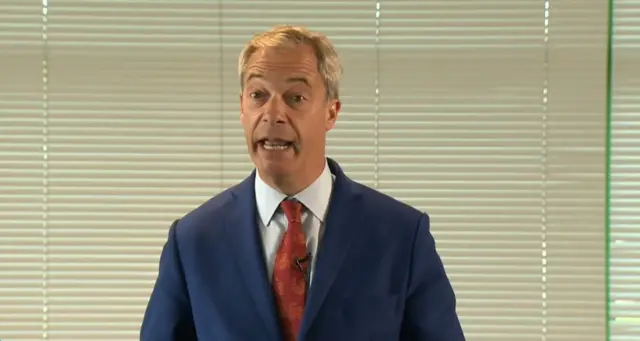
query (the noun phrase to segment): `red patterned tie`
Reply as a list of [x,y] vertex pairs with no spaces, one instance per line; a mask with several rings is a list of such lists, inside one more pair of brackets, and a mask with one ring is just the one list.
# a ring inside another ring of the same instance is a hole
[[294,200],[284,200],[280,206],[288,219],[288,227],[276,255],[274,267],[272,284],[277,306],[279,318],[285,341],[295,341],[300,327],[305,306],[306,286],[305,278],[309,262],[307,255],[306,240],[302,227],[301,218],[302,204]]

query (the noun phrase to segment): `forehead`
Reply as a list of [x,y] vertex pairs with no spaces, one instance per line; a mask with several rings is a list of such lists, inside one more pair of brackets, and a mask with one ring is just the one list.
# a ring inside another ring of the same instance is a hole
[[321,79],[318,69],[318,62],[316,56],[312,47],[305,45],[298,45],[293,47],[267,47],[261,48],[254,52],[248,60],[244,77],[246,82],[251,78],[257,77],[272,82],[277,82],[284,81],[291,78],[304,78],[312,85]]

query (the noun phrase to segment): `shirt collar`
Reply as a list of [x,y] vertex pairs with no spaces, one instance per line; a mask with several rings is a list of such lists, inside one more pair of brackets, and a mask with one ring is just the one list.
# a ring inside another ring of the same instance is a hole
[[[323,173],[309,186],[299,193],[293,196],[299,201],[318,219],[323,223],[327,211],[333,184],[333,177],[326,161]],[[266,184],[256,172],[255,181],[255,190],[257,209],[261,220],[265,226],[267,226],[281,203],[287,196],[279,191]]]

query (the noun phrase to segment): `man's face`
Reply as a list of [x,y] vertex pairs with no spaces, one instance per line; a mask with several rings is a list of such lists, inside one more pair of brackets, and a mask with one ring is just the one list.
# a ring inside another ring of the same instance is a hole
[[302,45],[291,48],[263,48],[256,51],[248,61],[244,76],[244,86],[241,96],[241,117],[250,156],[261,176],[270,178],[274,180],[301,181],[318,167],[324,166],[326,133],[334,127],[340,103],[335,100],[328,100],[323,79],[318,70],[317,60],[312,47]]

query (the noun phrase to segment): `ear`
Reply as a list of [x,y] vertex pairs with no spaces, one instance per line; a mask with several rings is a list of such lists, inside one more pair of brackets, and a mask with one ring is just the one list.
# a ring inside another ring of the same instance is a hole
[[329,104],[329,109],[327,110],[326,125],[325,123],[326,131],[332,130],[335,125],[339,113],[341,108],[341,102],[338,100],[331,100]]

